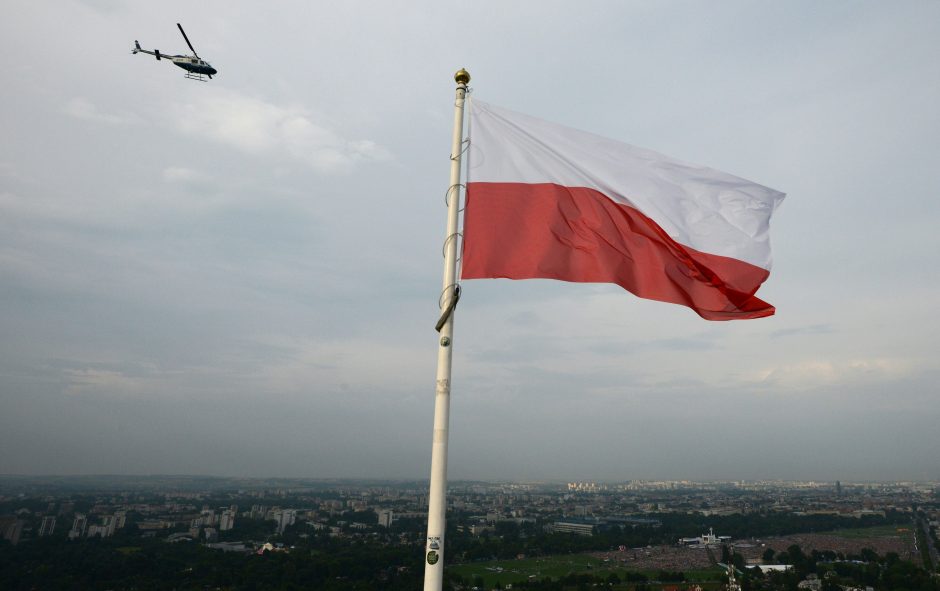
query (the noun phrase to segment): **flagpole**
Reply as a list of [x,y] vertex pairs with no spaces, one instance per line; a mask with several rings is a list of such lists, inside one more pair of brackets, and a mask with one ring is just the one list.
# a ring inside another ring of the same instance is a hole
[[445,517],[446,509],[448,427],[449,421],[454,310],[459,293],[456,275],[461,162],[462,158],[464,104],[471,75],[464,69],[460,69],[453,78],[457,81],[451,154],[450,183],[447,193],[447,231],[444,246],[443,292],[440,303],[443,314],[438,323],[440,333],[438,355],[428,517],[428,526],[425,553],[425,570],[424,591],[441,591],[443,583]]

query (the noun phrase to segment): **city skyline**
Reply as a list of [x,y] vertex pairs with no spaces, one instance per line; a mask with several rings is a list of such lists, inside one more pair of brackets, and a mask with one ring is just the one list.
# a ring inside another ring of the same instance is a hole
[[[2,77],[14,88],[0,102],[0,474],[213,474],[231,476],[426,478],[430,470],[435,357],[454,71],[466,66],[480,100],[741,176],[788,193],[771,226],[774,268],[759,295],[777,307],[776,317],[712,324],[679,306],[641,300],[615,286],[504,280],[466,280],[456,313],[448,475],[451,480],[763,479],[848,481],[940,480],[940,362],[939,267],[940,83],[932,58],[940,48],[940,5],[928,2],[760,5],[736,0],[715,5],[598,3],[589,9],[560,2],[499,4],[499,19],[486,10],[436,2],[404,6],[221,3],[130,6],[110,0],[71,0],[55,7],[15,0],[1,26]],[[132,51],[134,40],[172,55],[187,51],[176,22],[219,74],[206,83],[185,80],[182,70]]]

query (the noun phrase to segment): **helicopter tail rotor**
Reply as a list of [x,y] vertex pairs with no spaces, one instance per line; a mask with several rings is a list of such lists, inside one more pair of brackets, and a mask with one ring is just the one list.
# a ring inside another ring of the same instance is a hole
[[141,48],[138,41],[136,39],[135,42],[135,47],[132,51],[132,54],[137,54],[141,49]]
[[161,60],[161,54],[159,50],[155,48],[154,53],[157,61]]

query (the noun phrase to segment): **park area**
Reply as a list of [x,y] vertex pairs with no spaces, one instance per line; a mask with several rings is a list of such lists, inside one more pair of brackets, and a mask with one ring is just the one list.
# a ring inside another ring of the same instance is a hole
[[[550,556],[509,560],[496,560],[451,566],[451,571],[472,582],[482,580],[484,589],[492,589],[498,584],[504,588],[508,585],[532,580],[557,579],[573,574],[588,574],[605,579],[614,574],[622,581],[629,580],[631,575],[642,574],[650,581],[659,581],[664,573],[659,569],[636,568],[614,558],[605,557],[606,553],[594,553]],[[720,568],[708,566],[707,558],[701,567],[682,571],[686,582],[699,582],[703,589],[717,587],[723,572]]]
[[[450,570],[462,577],[487,589],[532,580],[557,579],[574,574],[589,574],[604,580],[614,573],[620,581],[628,581],[632,577],[642,573],[650,582],[662,582],[669,588],[678,581],[668,575],[682,573],[686,584],[695,583],[705,590],[719,588],[723,570],[715,565],[714,557],[721,557],[721,550],[675,546],[656,546],[603,552],[522,558],[513,560],[495,560],[455,565]],[[759,559],[769,547],[779,553],[796,544],[806,553],[816,550],[833,552],[844,556],[859,555],[864,547],[873,550],[880,556],[893,552],[906,560],[918,560],[913,551],[913,533],[910,528],[890,525],[871,528],[842,530],[735,541],[735,551],[748,559]]]

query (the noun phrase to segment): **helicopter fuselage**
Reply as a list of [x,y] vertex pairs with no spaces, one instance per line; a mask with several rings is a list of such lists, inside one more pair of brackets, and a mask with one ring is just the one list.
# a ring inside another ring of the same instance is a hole
[[165,56],[169,59],[177,66],[189,72],[198,74],[213,75],[217,74],[217,70],[204,60],[190,56]]

